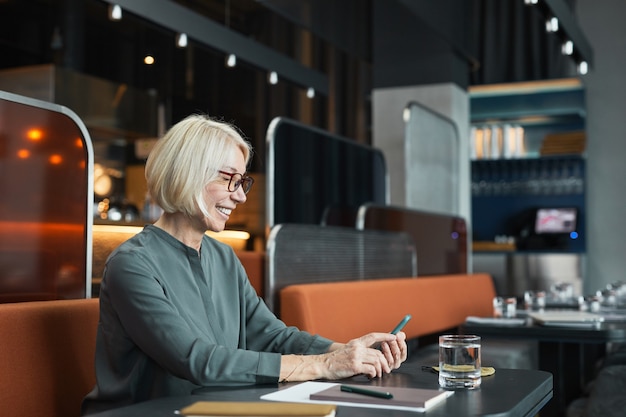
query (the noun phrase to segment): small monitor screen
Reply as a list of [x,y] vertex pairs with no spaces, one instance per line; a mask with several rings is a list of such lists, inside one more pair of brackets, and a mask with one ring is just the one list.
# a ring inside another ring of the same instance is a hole
[[536,211],[535,233],[540,234],[566,234],[576,231],[576,226],[577,210],[574,208],[541,208]]

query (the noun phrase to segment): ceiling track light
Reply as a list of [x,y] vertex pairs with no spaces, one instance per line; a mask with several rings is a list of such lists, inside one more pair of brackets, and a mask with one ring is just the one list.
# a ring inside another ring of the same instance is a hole
[[188,45],[188,38],[186,33],[178,33],[176,36],[176,46],[179,48],[186,48]]
[[274,85],[278,83],[278,76],[276,72],[275,71],[271,71],[268,75],[268,82],[273,85]]
[[555,17],[550,17],[546,22],[546,32],[550,33],[554,33],[558,31],[559,29],[559,22],[557,18]]
[[118,21],[122,19],[122,7],[116,4],[110,4],[108,8],[108,16],[110,20],[114,21]]
[[309,87],[306,92],[306,96],[310,99],[313,99],[315,96],[315,89],[311,87]]
[[237,64],[237,58],[235,54],[230,54],[228,55],[227,55],[225,63],[227,67],[232,68],[236,66]]
[[560,5],[561,0],[524,0],[525,5],[534,5],[541,3],[538,10],[545,24],[545,30],[548,34],[552,33],[557,35],[557,42],[560,42],[561,50],[562,54],[570,57],[577,68],[578,74],[586,74],[589,69],[589,65],[593,65],[593,53],[584,36],[579,30],[573,16],[569,10]]
[[572,41],[570,40],[568,40],[562,44],[562,53],[565,55],[572,55],[574,51],[574,45]]

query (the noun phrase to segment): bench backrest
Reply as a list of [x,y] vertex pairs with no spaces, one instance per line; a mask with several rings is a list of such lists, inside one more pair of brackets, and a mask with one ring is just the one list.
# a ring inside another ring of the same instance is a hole
[[410,313],[413,317],[404,330],[408,338],[417,338],[454,328],[463,323],[468,315],[489,316],[493,313],[492,301],[495,293],[492,277],[487,274],[459,274],[452,275],[412,278],[401,278],[361,281],[292,285],[281,290],[281,319],[288,325],[292,325],[314,334],[318,334],[336,341],[344,342],[367,333],[377,331],[391,331],[401,318]]
[[235,253],[241,262],[252,285],[255,289],[258,295],[262,298],[265,291],[264,288],[265,282],[264,278],[265,274],[265,252],[249,251],[237,250]]
[[79,417],[82,398],[93,388],[95,382],[94,360],[96,335],[99,317],[99,299],[77,299],[0,304],[0,411],[14,417]]
[[357,230],[352,228],[303,224],[281,224],[273,227],[268,237],[267,250],[267,271],[264,298],[267,304],[275,313],[279,313],[279,293],[281,289],[291,284],[400,277],[415,276],[417,259],[413,239],[407,233],[372,230]]

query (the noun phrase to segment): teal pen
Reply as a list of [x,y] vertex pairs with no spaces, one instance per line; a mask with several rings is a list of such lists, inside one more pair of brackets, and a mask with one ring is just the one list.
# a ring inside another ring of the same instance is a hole
[[389,392],[385,392],[366,389],[353,386],[341,385],[340,390],[344,392],[354,393],[359,394],[380,398],[387,399],[392,399],[393,395]]

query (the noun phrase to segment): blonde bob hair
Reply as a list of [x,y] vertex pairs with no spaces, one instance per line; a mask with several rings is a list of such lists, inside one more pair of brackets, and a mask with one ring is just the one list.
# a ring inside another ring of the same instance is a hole
[[191,115],[174,125],[162,138],[157,141],[146,162],[145,175],[150,196],[166,213],[182,212],[192,217],[200,210],[205,216],[209,216],[203,196],[206,185],[218,178],[218,171],[223,168],[232,152],[239,148],[243,154],[247,167],[252,154],[251,145],[242,136],[237,128],[231,124],[213,119],[205,115]]

